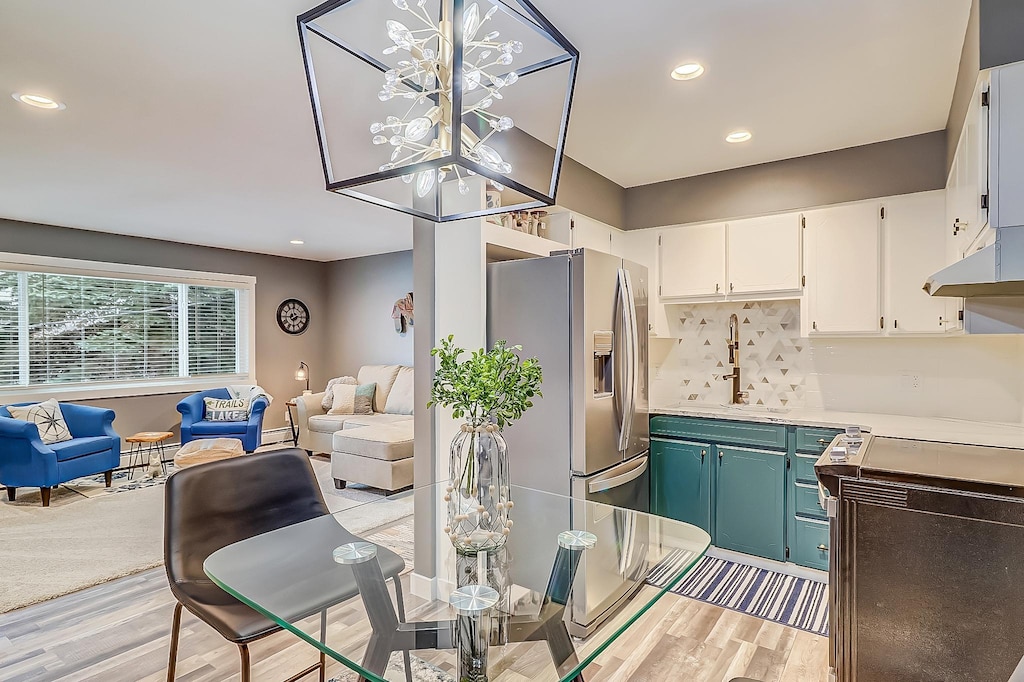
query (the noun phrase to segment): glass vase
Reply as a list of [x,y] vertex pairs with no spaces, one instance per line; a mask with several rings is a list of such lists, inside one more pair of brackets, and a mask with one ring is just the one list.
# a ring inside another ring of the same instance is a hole
[[508,514],[514,505],[509,492],[509,471],[506,444],[496,425],[488,422],[480,424],[465,423],[452,441],[450,452],[450,477],[445,497],[448,512],[445,530],[458,553],[473,555],[481,551],[491,551],[503,546],[513,526]]

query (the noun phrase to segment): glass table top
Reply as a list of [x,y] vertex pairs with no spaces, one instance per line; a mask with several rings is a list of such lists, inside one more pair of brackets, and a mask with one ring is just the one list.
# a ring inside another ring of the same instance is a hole
[[223,589],[299,637],[368,680],[482,680],[492,679],[571,680],[689,571],[709,547],[711,537],[698,527],[643,513],[513,486],[509,533],[504,547],[474,555],[457,554],[445,530],[447,484],[426,486],[266,533],[222,548],[205,561],[206,574]]

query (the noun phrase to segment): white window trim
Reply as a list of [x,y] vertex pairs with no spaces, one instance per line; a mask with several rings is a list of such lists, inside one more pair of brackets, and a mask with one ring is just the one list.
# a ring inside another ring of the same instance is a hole
[[[246,324],[238,338],[247,347],[248,373],[197,377],[164,378],[145,382],[60,384],[0,387],[0,404],[36,401],[54,397],[64,400],[75,400],[185,393],[224,387],[230,384],[256,384],[255,365],[255,277],[156,267],[0,252],[0,270],[23,272],[37,272],[94,277],[176,283],[189,285],[231,287],[246,292],[248,300],[246,307]],[[21,342],[23,357],[20,364],[27,365],[27,345]],[[27,316],[27,307],[24,300],[18,309]],[[23,295],[28,296],[22,286]]]

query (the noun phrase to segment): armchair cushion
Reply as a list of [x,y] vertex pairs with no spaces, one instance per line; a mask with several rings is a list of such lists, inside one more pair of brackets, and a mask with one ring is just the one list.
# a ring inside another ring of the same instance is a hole
[[21,406],[12,405],[7,408],[12,418],[36,424],[42,442],[48,445],[72,440],[72,435],[65,420],[58,402],[54,397],[43,402]]
[[107,436],[94,436],[77,438],[59,443],[53,443],[48,446],[56,453],[57,462],[67,461],[79,457],[109,450],[115,446],[114,439]]
[[194,422],[191,427],[191,433],[195,436],[211,436],[234,435],[242,435],[246,433],[248,426],[248,421],[205,421]]

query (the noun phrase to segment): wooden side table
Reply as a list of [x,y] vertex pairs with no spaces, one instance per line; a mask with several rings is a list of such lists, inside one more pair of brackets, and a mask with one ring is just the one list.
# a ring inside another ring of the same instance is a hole
[[[164,462],[164,443],[174,437],[171,432],[140,432],[128,437],[125,440],[130,446],[128,470],[129,468],[129,479],[133,479],[135,466],[143,466],[148,464],[151,470],[155,468],[153,459],[154,453],[159,461],[159,468],[161,475],[166,475],[166,470]],[[148,444],[147,461],[143,460],[143,447]],[[133,464],[137,454],[138,458],[138,465]]]
[[294,398],[286,402],[290,429],[294,447],[298,446],[299,429],[300,427],[293,413],[293,408],[298,407]]

